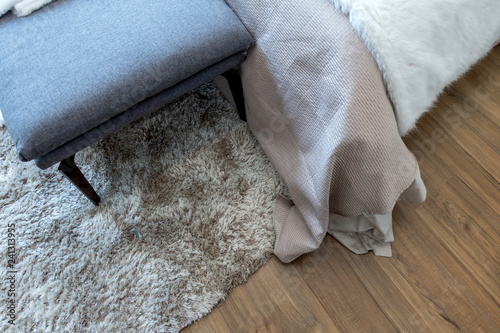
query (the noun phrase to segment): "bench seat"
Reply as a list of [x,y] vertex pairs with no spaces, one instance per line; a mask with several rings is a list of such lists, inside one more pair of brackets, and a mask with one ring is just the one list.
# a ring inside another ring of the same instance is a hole
[[39,167],[46,168],[72,155],[131,122],[154,110],[242,62],[247,48],[253,44],[253,40],[239,20],[223,0],[191,0],[187,1],[157,0],[146,1],[134,0],[106,2],[96,0],[59,0],[27,17],[19,18],[9,14],[0,19],[0,108],[21,160],[28,161],[35,159]]

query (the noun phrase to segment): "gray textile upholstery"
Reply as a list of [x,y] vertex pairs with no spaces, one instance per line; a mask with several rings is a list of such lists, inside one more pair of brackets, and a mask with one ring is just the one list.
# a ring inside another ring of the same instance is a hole
[[[17,147],[21,161],[39,159],[37,165],[44,168],[72,154],[129,122],[146,113],[145,108],[150,102],[155,107],[162,106],[146,100],[152,97],[165,103],[209,79],[207,72],[214,77],[242,61],[242,56],[233,56],[246,50],[254,41],[238,19],[223,0],[195,0],[185,1],[163,0],[140,1],[60,0],[25,18],[16,18],[9,14],[0,19],[0,107],[9,131]],[[107,129],[96,136],[94,131],[100,126]],[[134,106],[143,101],[145,106]],[[184,82],[181,86],[174,88],[179,82]]]
[[41,169],[45,169],[80,150],[99,141],[106,136],[114,132],[154,110],[158,109],[175,99],[190,91],[204,83],[208,82],[211,78],[239,65],[245,58],[244,54],[240,53],[226,59],[167,89],[162,92],[139,103],[135,106],[121,113],[100,125],[92,129],[35,160],[36,165]]

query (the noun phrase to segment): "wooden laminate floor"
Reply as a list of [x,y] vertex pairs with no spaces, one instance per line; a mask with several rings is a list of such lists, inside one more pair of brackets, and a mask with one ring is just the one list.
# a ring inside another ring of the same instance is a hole
[[303,256],[291,264],[283,264],[275,257],[248,280],[248,284],[237,286],[224,302],[203,319],[182,332],[454,332],[500,332],[500,45],[491,54],[472,69],[467,75],[447,89],[433,110],[421,120],[418,132],[405,140],[408,147],[417,156],[428,191],[427,201],[420,205],[404,202],[398,203],[393,214],[395,239],[392,258],[379,258],[372,254],[354,255],[328,235],[318,251]]

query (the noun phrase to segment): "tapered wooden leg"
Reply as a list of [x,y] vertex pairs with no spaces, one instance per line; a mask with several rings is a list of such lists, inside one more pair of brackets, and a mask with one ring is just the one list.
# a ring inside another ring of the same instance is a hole
[[100,198],[84,176],[74,161],[75,155],[71,156],[60,162],[58,170],[62,173],[83,193],[94,205],[99,206]]
[[246,114],[244,102],[243,91],[240,74],[238,70],[232,69],[222,74],[222,75],[228,82],[237,110],[241,120],[246,121]]

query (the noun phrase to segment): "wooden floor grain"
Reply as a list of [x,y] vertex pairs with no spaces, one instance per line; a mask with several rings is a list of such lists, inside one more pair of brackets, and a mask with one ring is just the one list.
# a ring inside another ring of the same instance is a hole
[[225,301],[202,320],[186,328],[183,332],[445,332],[500,332],[500,45],[491,54],[445,91],[434,109],[423,118],[418,127],[419,131],[404,141],[417,157],[429,193],[425,203],[418,205],[407,202],[398,203],[393,214],[395,240],[392,258],[380,258],[370,254],[358,256],[348,251],[329,235],[317,251],[303,256],[289,265],[274,258],[249,279],[247,284],[235,288]]

